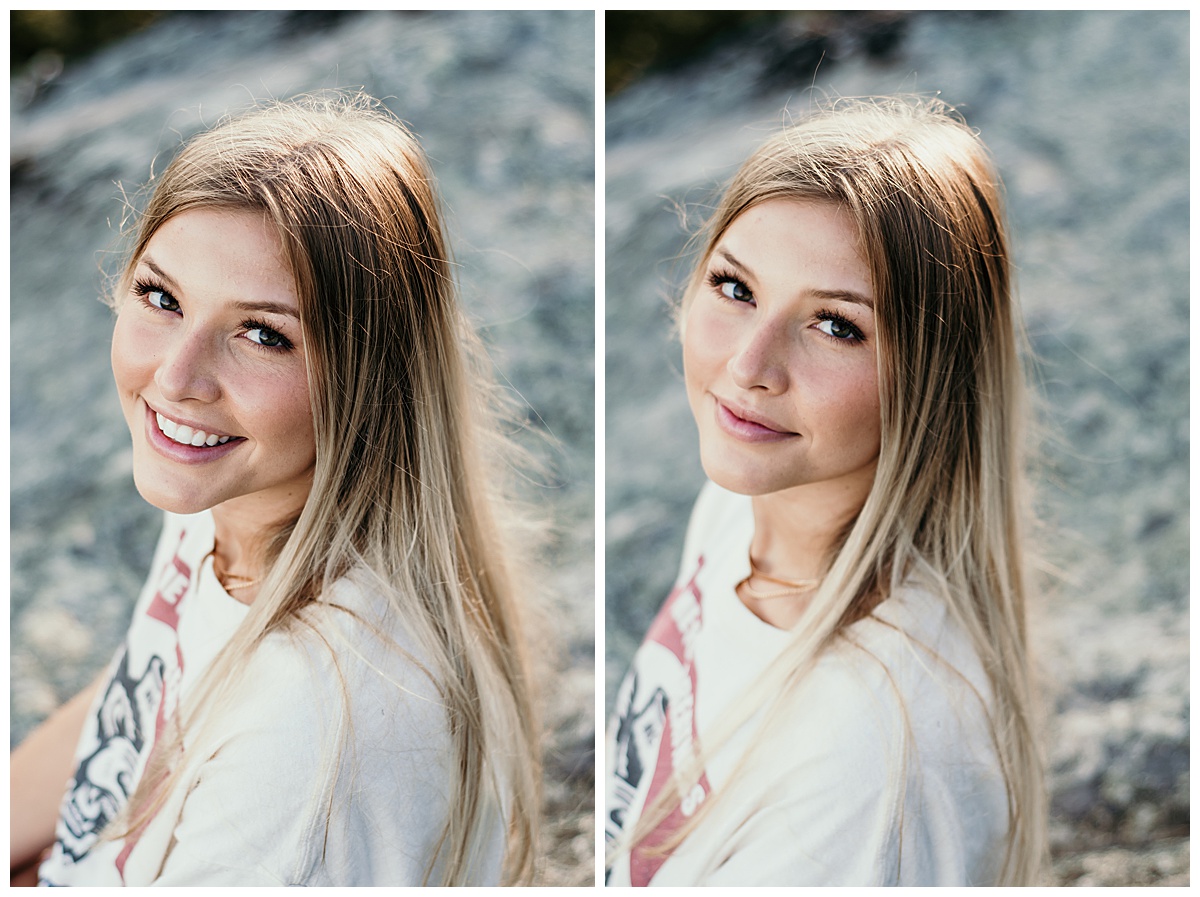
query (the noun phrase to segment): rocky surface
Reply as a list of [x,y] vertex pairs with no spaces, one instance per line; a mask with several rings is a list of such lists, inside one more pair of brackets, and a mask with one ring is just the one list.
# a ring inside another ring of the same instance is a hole
[[933,12],[880,18],[800,13],[772,31],[728,36],[685,71],[655,74],[609,99],[606,115],[606,681],[608,698],[674,576],[688,512],[702,479],[668,308],[687,269],[680,209],[696,221],[721,181],[772,129],[806,109],[812,96],[934,91],[959,108],[992,149],[1007,185],[1021,298],[1037,364],[1045,436],[1038,480],[1044,529],[1038,540],[1054,568],[1034,615],[1035,642],[1045,681],[1055,883],[1092,884],[1187,884],[1189,850],[1188,382],[1189,370],[1188,14],[1184,12]]
[[506,13],[178,13],[66,70],[44,86],[18,77],[12,87],[11,165],[12,488],[11,739],[14,744],[41,718],[95,675],[119,642],[148,564],[161,517],[133,489],[128,438],[107,370],[111,315],[96,299],[114,266],[123,191],[132,192],[171,154],[181,138],[256,100],[334,87],[360,87],[381,98],[417,131],[442,187],[465,303],[481,326],[500,373],[529,409],[524,441],[550,468],[545,484],[530,489],[554,529],[547,583],[554,631],[553,674],[548,700],[546,856],[538,877],[543,884],[578,885],[594,882],[593,763],[594,707],[594,19],[586,11]]

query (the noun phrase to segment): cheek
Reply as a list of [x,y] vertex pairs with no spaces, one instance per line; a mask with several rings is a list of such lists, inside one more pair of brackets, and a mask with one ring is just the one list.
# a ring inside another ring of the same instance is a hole
[[290,432],[294,434],[298,445],[298,450],[307,455],[315,453],[314,438],[314,429],[311,405],[307,387],[296,391],[292,398],[290,409]]
[[811,366],[801,369],[793,369],[792,380],[793,399],[801,415],[815,426],[819,421],[824,423],[819,427],[845,445],[871,446],[877,452],[881,427],[878,383],[874,359],[870,358],[848,360],[843,357],[831,364]]
[[847,427],[853,430],[858,439],[874,453],[878,452],[881,428],[880,408],[877,376],[872,362],[871,366],[858,371],[856,375],[845,380],[840,398]]
[[292,375],[281,377],[268,385],[259,380],[242,385],[248,388],[240,390],[241,412],[246,420],[255,419],[261,422],[264,437],[268,435],[281,451],[294,458],[309,458],[315,453],[313,420],[307,382],[303,369]]
[[700,304],[693,302],[684,318],[682,338],[684,371],[689,390],[699,385],[696,381],[706,379],[724,367],[727,360],[730,341],[727,322],[723,322],[719,317],[705,311]]
[[111,362],[115,382],[120,390],[132,389],[140,385],[146,377],[152,375],[153,367],[152,353],[145,348],[152,345],[152,336],[135,322],[132,315],[124,311],[119,313],[113,329],[111,352]]

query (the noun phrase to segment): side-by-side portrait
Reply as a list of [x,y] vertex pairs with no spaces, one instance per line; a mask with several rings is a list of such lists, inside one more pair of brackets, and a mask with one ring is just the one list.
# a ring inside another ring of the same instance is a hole
[[565,10],[10,11],[9,436],[10,886],[469,887],[1169,886],[1190,886],[1190,13],[1186,11],[622,11],[596,4]]

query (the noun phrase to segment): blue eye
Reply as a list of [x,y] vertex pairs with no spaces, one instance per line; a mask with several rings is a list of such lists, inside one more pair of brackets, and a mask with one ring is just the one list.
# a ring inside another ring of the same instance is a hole
[[263,348],[270,349],[288,350],[293,348],[293,344],[282,334],[257,321],[250,320],[243,322],[244,334],[251,342]]
[[164,310],[177,310],[178,306],[176,302],[168,295],[161,291],[153,291],[146,295],[149,302],[155,306]]
[[282,344],[282,337],[269,330],[262,328],[256,328],[247,332],[246,336],[253,342],[266,347],[275,347]]
[[844,317],[828,312],[820,312],[821,321],[816,327],[819,331],[839,341],[850,342],[862,342],[865,338],[860,329]]
[[737,281],[732,282],[727,281],[722,284],[721,291],[729,299],[742,302],[747,301],[752,298],[749,289],[743,284]]
[[709,275],[709,284],[726,300],[741,303],[746,303],[753,300],[753,294],[746,284],[731,274],[720,272],[714,272]]
[[132,292],[143,299],[148,306],[167,312],[176,312],[180,311],[178,302],[173,296],[160,286],[146,281],[139,280],[132,286]]

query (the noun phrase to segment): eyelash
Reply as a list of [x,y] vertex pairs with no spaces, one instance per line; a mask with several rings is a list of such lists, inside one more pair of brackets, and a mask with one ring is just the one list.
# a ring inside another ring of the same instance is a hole
[[[865,341],[865,336],[859,327],[846,317],[828,309],[819,309],[813,316],[819,320],[832,322],[850,331],[850,335],[846,337],[837,337],[821,331],[822,335],[838,343],[861,343]],[[733,299],[723,293],[722,284],[734,284],[740,286],[752,297],[754,296],[743,281],[731,272],[720,270],[712,270],[708,276],[707,281],[720,300],[735,304],[745,304],[748,300]]]
[[837,342],[846,343],[861,343],[865,341],[865,337],[860,328],[844,316],[827,309],[822,309],[815,312],[815,317],[823,321],[828,321],[838,324],[850,331],[850,335],[846,337],[838,337],[822,332],[822,334]]
[[745,300],[737,300],[725,295],[721,288],[726,283],[743,287],[749,293],[749,289],[742,280],[730,272],[714,269],[709,274],[707,280],[709,285],[721,300],[741,304]]
[[[178,307],[178,300],[161,284],[149,279],[136,279],[131,289],[132,293],[137,296],[144,306],[153,312],[176,314],[176,309],[165,309],[153,304],[148,298],[151,293],[159,293]],[[279,345],[270,346],[251,340],[247,340],[258,349],[270,352],[285,352],[294,349],[294,344],[285,336],[265,323],[256,319],[247,319],[241,323],[241,328],[246,332],[261,330],[279,339]]]

